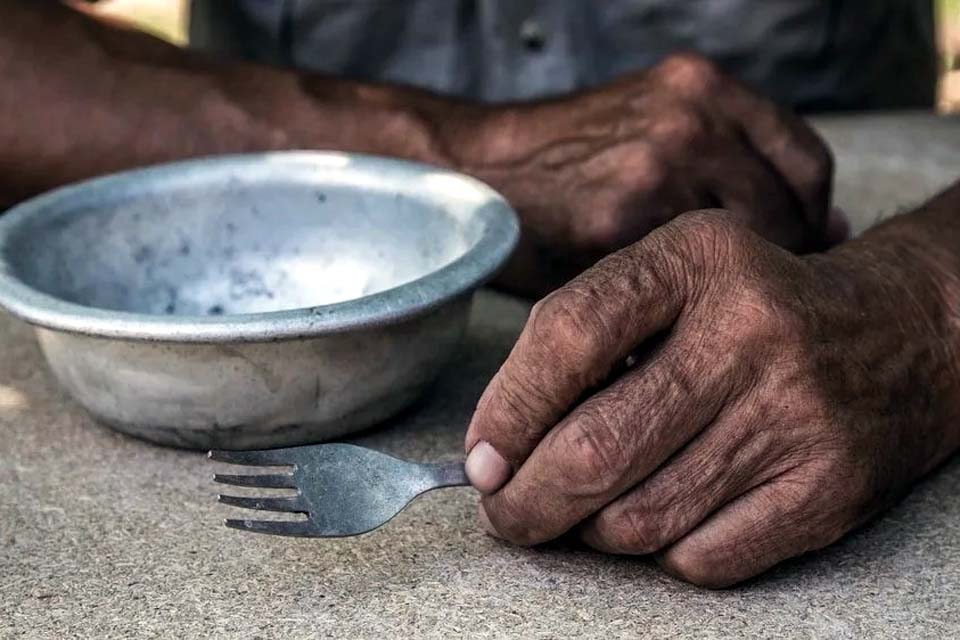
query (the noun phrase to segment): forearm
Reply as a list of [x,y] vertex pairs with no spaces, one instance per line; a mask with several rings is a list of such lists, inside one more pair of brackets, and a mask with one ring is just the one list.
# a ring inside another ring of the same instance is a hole
[[[927,414],[917,417],[911,432],[917,441],[911,447],[923,449],[926,472],[960,448],[960,181],[917,210],[890,219],[831,252],[862,269],[869,269],[888,282],[889,297],[895,310],[886,321],[907,337],[910,344],[921,345],[910,366],[917,368],[915,380],[932,380],[933,383],[898,391],[924,398]],[[856,292],[849,292],[856,301]]]
[[0,135],[0,206],[60,184],[114,170],[197,155],[292,148],[321,148],[382,154],[446,165],[453,164],[444,141],[456,137],[458,128],[471,129],[470,121],[481,109],[414,90],[370,85],[242,63],[211,61],[143,34],[111,26],[54,2],[11,0],[0,8]]

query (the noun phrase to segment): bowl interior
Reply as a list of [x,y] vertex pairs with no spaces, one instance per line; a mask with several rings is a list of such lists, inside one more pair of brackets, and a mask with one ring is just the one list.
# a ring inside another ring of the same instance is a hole
[[449,183],[441,188],[407,168],[378,178],[374,169],[354,170],[347,166],[321,166],[307,162],[230,166],[200,164],[149,173],[139,181],[133,178],[82,191],[49,206],[47,211],[19,225],[5,257],[9,270],[24,283],[51,296],[88,307],[155,315],[213,316],[291,310],[345,301],[387,290],[430,273],[457,259],[476,243],[483,230],[477,220],[443,199],[446,191],[456,196],[457,184]]

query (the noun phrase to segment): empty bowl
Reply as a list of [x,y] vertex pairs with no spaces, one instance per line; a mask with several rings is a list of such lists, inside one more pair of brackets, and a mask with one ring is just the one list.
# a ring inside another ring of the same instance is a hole
[[73,397],[103,422],[125,432],[163,444],[193,448],[257,448],[298,444],[333,438],[381,422],[414,400],[437,375],[465,331],[473,292],[505,262],[518,238],[518,225],[511,207],[491,189],[470,177],[416,163],[334,152],[283,152],[193,160],[117,174],[65,187],[25,202],[0,217],[0,305],[35,326],[40,345],[53,373]]

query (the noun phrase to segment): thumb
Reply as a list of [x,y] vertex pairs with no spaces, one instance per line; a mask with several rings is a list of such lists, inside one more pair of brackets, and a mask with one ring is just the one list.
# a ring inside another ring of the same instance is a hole
[[639,242],[604,259],[560,289],[536,304],[515,347],[483,393],[466,434],[467,473],[476,488],[486,494],[498,490],[544,437],[583,395],[604,381],[633,352],[649,338],[670,326],[680,314],[691,296],[690,274],[697,271],[694,265],[712,252],[694,248],[695,240],[722,217],[709,212],[685,215],[658,229]]

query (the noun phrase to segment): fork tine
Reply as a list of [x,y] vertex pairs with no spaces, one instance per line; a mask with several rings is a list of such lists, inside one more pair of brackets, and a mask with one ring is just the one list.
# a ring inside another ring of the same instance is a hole
[[227,527],[245,531],[285,536],[308,537],[316,537],[320,536],[311,521],[269,521],[228,519],[223,522]]
[[294,464],[287,454],[285,450],[279,449],[274,450],[242,451],[213,450],[208,452],[208,458],[215,461],[223,462],[232,464],[254,466],[289,466]]
[[308,510],[307,506],[300,496],[282,497],[251,497],[224,495],[218,495],[218,501],[221,503],[242,508],[260,510],[284,512],[301,512],[306,513]]
[[292,474],[272,474],[250,475],[214,474],[214,481],[219,483],[236,486],[267,488],[296,488]]

